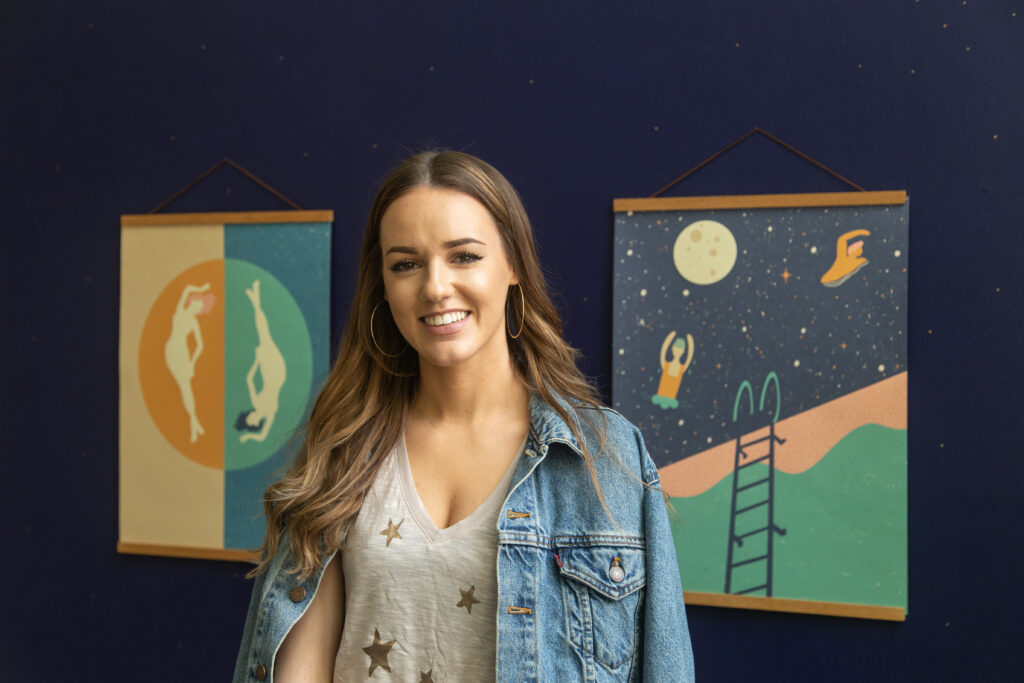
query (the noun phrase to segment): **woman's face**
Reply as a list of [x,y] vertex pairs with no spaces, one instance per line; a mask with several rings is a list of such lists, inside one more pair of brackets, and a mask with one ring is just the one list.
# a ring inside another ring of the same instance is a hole
[[452,367],[467,363],[484,367],[493,362],[507,362],[508,350],[505,334],[505,303],[509,286],[518,281],[506,257],[495,222],[485,207],[473,197],[454,190],[420,186],[403,195],[392,203],[381,219],[380,234],[385,295],[398,328],[406,340],[418,352],[421,366]]

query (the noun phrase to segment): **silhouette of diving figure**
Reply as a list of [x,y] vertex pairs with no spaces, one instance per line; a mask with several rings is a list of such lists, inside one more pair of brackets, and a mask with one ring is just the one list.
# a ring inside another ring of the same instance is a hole
[[[279,395],[286,379],[286,364],[282,354],[272,338],[267,318],[261,306],[260,291],[260,281],[256,279],[246,293],[254,308],[255,324],[258,337],[254,361],[246,375],[246,382],[252,410],[241,412],[235,425],[237,430],[243,432],[240,437],[240,442],[253,441],[265,441],[273,423],[279,407]],[[255,384],[255,378],[257,371],[261,374],[261,388],[257,390]]]

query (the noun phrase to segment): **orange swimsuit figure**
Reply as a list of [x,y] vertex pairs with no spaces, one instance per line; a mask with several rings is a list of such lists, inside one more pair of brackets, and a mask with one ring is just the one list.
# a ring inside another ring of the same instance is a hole
[[821,278],[821,283],[828,287],[839,287],[869,262],[863,256],[863,239],[850,244],[850,240],[857,237],[870,235],[870,231],[861,229],[846,232],[837,239],[836,258],[832,266]]
[[[687,333],[686,340],[679,338],[672,341],[676,335],[676,331],[670,331],[662,344],[659,360],[662,368],[662,372],[657,393],[651,397],[652,403],[664,409],[679,407],[677,397],[682,378],[692,361],[694,346],[693,336]],[[665,357],[671,343],[672,361],[666,361]],[[687,354],[686,362],[679,362],[685,350]]]

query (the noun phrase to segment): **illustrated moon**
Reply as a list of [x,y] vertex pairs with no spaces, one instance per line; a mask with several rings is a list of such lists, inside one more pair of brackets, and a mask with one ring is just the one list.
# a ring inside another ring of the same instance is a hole
[[701,220],[690,224],[680,232],[675,241],[673,251],[673,259],[676,269],[682,277],[693,284],[704,285],[712,284],[721,280],[731,272],[737,258],[737,244],[734,237],[728,228],[719,222],[708,220]]

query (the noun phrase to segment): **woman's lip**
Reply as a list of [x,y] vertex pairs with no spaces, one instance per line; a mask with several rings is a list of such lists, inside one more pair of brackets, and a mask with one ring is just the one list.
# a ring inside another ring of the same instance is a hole
[[437,335],[445,335],[452,334],[460,330],[466,323],[469,319],[471,315],[468,311],[463,311],[456,310],[429,314],[432,316],[447,313],[466,312],[466,316],[460,320],[448,324],[437,326],[430,325],[425,322],[424,317],[419,318],[418,321],[422,327],[426,329],[429,333]]

